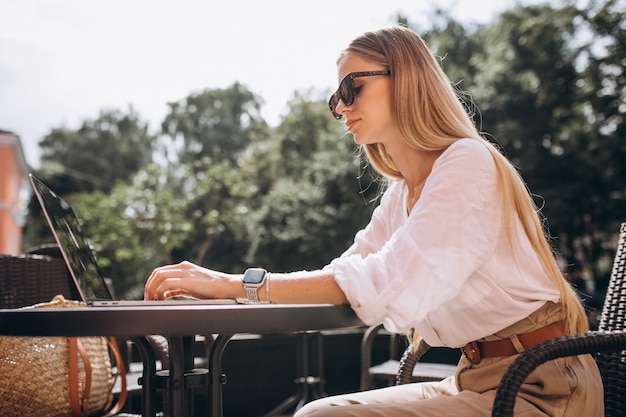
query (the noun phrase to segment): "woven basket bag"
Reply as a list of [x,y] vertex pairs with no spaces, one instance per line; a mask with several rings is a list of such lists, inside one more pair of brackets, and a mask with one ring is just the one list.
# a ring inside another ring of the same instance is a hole
[[[101,337],[24,337],[0,336],[0,416],[7,417],[30,416],[35,417],[88,416],[96,414],[112,415],[118,412],[125,402],[126,392],[125,388],[126,378],[123,362],[114,339]],[[36,304],[23,309],[48,308],[73,308],[86,306],[83,302],[66,300],[63,296],[56,296],[51,302]],[[112,391],[117,377],[121,378],[122,392],[119,396],[116,404],[112,404]],[[115,358],[116,374],[112,372],[111,356]]]

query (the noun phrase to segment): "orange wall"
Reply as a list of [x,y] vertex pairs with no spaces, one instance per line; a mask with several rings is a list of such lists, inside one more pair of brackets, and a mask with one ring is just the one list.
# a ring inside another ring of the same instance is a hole
[[18,221],[21,208],[20,193],[24,183],[26,172],[26,167],[19,143],[19,138],[15,135],[5,132],[0,132],[0,253],[11,254],[19,254],[21,250],[22,236],[21,226]]

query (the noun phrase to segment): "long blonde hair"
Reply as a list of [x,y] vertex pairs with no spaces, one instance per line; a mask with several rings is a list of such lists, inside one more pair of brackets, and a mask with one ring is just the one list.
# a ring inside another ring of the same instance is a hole
[[[588,324],[585,312],[573,289],[565,279],[557,263],[537,208],[525,183],[517,170],[499,150],[479,133],[455,89],[430,50],[420,36],[408,28],[401,26],[393,26],[366,33],[353,40],[338,58],[338,63],[348,54],[355,54],[391,70],[390,78],[392,101],[392,111],[395,121],[408,145],[420,150],[433,151],[443,150],[459,139],[470,138],[482,142],[492,155],[498,172],[503,199],[505,229],[511,243],[513,238],[511,223],[516,214],[519,219],[528,238],[554,284],[559,290],[562,304],[567,316],[569,334],[588,332]],[[381,174],[391,180],[401,180],[402,176],[382,143],[364,145],[365,151],[373,167]]]

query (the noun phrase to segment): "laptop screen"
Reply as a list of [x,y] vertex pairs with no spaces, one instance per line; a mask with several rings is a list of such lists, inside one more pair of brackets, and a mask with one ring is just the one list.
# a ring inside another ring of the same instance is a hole
[[108,289],[100,271],[93,253],[84,235],[74,212],[70,205],[31,174],[29,177],[35,193],[62,253],[84,301],[105,300],[111,300],[112,296]]

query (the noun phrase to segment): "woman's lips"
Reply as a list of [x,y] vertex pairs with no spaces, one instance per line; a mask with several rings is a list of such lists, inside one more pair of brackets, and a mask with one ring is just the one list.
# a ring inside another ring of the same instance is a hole
[[347,120],[346,122],[346,126],[349,131],[351,131],[353,126],[358,122],[358,119],[354,119],[352,120]]

